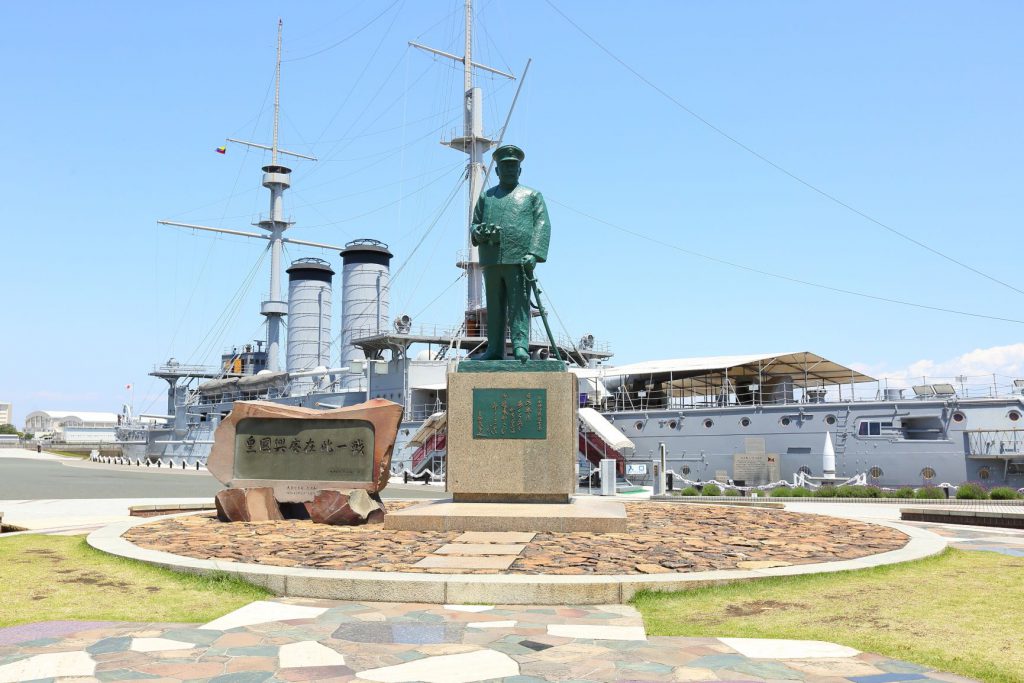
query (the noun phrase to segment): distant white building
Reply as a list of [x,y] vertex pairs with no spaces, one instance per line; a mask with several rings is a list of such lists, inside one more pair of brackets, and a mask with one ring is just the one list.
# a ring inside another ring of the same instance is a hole
[[8,402],[0,402],[0,425],[7,424],[13,425],[13,410],[12,403]]
[[52,441],[68,443],[95,443],[112,442],[116,440],[117,415],[112,412],[62,411],[43,410],[30,413],[26,418],[24,431],[36,434],[50,434]]

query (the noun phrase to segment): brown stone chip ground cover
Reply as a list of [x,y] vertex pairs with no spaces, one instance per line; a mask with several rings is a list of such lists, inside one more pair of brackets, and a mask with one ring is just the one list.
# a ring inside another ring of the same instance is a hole
[[[720,506],[645,502],[627,503],[628,525],[627,533],[538,533],[507,570],[426,569],[411,566],[460,536],[462,532],[385,531],[382,526],[336,527],[295,520],[247,523],[222,523],[209,513],[157,520],[130,529],[123,537],[142,547],[200,559],[213,559],[265,565],[342,570],[428,573],[521,574],[644,574],[744,568],[750,569],[851,559],[902,548],[908,537],[891,528],[825,516]],[[415,503],[388,501],[388,509],[406,507]]]

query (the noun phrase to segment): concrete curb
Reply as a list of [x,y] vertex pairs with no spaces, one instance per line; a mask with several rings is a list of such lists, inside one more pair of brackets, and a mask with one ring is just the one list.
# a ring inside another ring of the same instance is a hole
[[577,605],[626,603],[639,591],[676,591],[770,577],[849,571],[915,560],[938,554],[948,545],[943,538],[929,531],[896,523],[876,521],[870,522],[896,529],[911,538],[903,548],[857,559],[754,570],[719,570],[682,574],[579,576],[575,575],[467,575],[370,572],[289,568],[190,558],[139,547],[121,537],[129,528],[163,518],[142,518],[108,525],[90,534],[87,539],[89,545],[101,551],[181,572],[197,574],[227,573],[267,589],[281,596],[319,598],[356,601],[415,602],[439,604],[502,604],[513,605],[546,604]]
[[1020,529],[1024,528],[1024,510],[968,510],[946,507],[942,508],[912,507],[900,508],[901,519],[909,521],[920,521],[938,523],[1011,528]]

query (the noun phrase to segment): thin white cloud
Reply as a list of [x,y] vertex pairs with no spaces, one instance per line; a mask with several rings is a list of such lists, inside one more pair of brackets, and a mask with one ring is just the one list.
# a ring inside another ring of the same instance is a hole
[[900,369],[883,366],[857,365],[855,369],[884,381],[885,386],[903,388],[918,384],[931,384],[941,382],[953,384],[958,390],[970,396],[990,395],[994,392],[1005,394],[1013,391],[1013,380],[1024,378],[1024,343],[975,349],[953,358],[944,360],[920,359]]

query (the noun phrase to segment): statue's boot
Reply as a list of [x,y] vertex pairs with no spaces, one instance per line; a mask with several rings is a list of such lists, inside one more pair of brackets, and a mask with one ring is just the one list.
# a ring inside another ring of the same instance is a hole
[[485,352],[481,355],[473,359],[476,360],[504,360],[504,350],[503,348],[492,351],[489,345]]
[[522,363],[526,363],[529,359],[529,353],[525,348],[519,347],[514,348],[514,358]]

